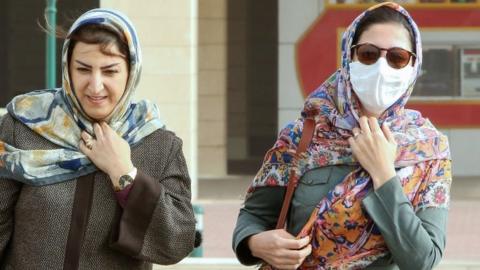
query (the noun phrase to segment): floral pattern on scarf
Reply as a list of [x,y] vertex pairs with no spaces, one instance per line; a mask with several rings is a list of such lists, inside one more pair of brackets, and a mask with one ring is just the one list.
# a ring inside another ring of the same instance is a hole
[[[386,2],[369,9],[357,17],[347,29],[342,40],[342,67],[307,98],[300,118],[286,126],[280,133],[275,145],[267,153],[261,168],[255,177],[248,191],[249,194],[259,187],[287,186],[291,173],[295,182],[309,170],[326,166],[346,164],[358,167],[350,173],[321,200],[298,236],[310,235],[312,240],[312,254],[307,257],[299,269],[358,269],[363,268],[386,254],[388,250],[382,236],[371,219],[361,208],[361,202],[373,188],[371,177],[359,164],[353,156],[348,141],[354,127],[358,127],[359,111],[359,101],[352,91],[349,76],[348,64],[351,60],[350,49],[355,31],[360,21],[370,10],[383,6],[394,9],[406,17],[413,31],[417,56],[414,67],[416,76],[412,77],[410,86],[406,93],[381,115],[379,119],[380,124],[385,123],[389,126],[398,145],[395,167],[405,194],[412,204],[415,211],[428,207],[447,208],[449,204],[449,191],[451,183],[450,154],[447,138],[434,127],[428,119],[423,118],[419,112],[404,108],[420,70],[422,59],[421,41],[418,28],[406,10],[397,4]],[[302,133],[304,119],[315,119],[314,136],[306,152],[298,158],[294,158]]]

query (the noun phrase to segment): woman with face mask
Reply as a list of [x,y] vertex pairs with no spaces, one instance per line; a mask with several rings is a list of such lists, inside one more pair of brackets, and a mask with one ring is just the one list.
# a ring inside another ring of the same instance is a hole
[[62,60],[63,75],[62,88],[35,91],[15,97],[7,106],[8,113],[0,119],[0,269],[151,269],[152,263],[173,264],[187,256],[194,246],[195,222],[190,197],[190,183],[180,139],[164,128],[156,105],[145,100],[134,102],[133,97],[140,77],[142,60],[139,41],[132,23],[121,12],[105,9],[94,9],[85,13],[74,22],[65,39]]
[[[451,162],[447,138],[417,111],[405,109],[405,105],[413,89],[414,83],[419,74],[422,60],[422,51],[419,30],[407,11],[397,4],[386,2],[373,7],[358,16],[347,29],[342,40],[342,67],[307,98],[300,118],[283,129],[272,149],[267,152],[264,163],[251,184],[243,207],[240,211],[233,237],[233,248],[239,260],[247,265],[263,262],[271,269],[432,269],[441,259],[445,246],[445,233],[451,181]],[[287,216],[286,229],[281,222],[276,226],[289,182],[295,187]]]

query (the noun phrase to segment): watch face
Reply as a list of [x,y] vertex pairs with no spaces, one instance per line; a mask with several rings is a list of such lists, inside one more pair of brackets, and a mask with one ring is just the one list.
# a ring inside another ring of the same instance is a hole
[[129,182],[133,181],[132,177],[131,176],[127,174],[128,175],[123,175],[120,177],[120,181],[129,181]]
[[128,185],[133,182],[134,179],[129,175],[128,174],[126,175],[122,175],[119,180],[119,184],[122,189]]

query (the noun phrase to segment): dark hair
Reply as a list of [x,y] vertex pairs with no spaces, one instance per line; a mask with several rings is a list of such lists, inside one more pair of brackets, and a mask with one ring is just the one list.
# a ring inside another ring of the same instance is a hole
[[403,25],[409,34],[412,47],[412,52],[416,53],[416,49],[414,37],[413,30],[407,19],[404,15],[397,11],[391,8],[383,6],[367,12],[363,18],[360,21],[354,35],[352,45],[356,45],[361,35],[364,31],[368,30],[370,26],[374,24],[389,23],[397,23]]
[[96,24],[86,24],[73,32],[66,38],[70,38],[70,41],[68,53],[68,59],[70,61],[74,46],[77,42],[81,42],[89,44],[99,44],[101,52],[107,55],[115,56],[109,49],[110,45],[115,45],[119,49],[120,53],[127,61],[129,64],[129,51],[128,44],[124,36],[118,34],[112,30],[102,25]]
[[[130,61],[128,44],[124,35],[120,35],[111,29],[103,25],[97,24],[85,24],[69,35],[67,30],[61,25],[56,25],[56,27],[52,27],[48,22],[47,18],[45,16],[43,24],[38,19],[37,23],[44,33],[51,34],[60,39],[71,39],[68,52],[68,61],[70,60],[73,49],[77,42],[81,42],[89,44],[99,44],[101,52],[107,55],[113,56],[114,54],[108,49],[112,45],[117,46],[121,55],[126,59],[128,64]],[[74,23],[75,19],[73,18],[68,18],[67,21],[70,24]]]

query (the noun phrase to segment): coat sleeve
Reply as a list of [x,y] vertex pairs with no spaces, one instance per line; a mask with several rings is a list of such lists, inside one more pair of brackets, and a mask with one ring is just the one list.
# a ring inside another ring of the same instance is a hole
[[180,138],[174,137],[166,165],[159,177],[154,177],[139,168],[127,201],[113,234],[111,246],[115,249],[139,259],[159,264],[174,264],[188,255],[194,247],[195,233],[195,220],[191,203],[190,181],[185,160],[182,151],[182,144]]
[[252,255],[247,243],[248,238],[253,235],[265,231],[274,229],[279,216],[285,192],[285,187],[261,187],[263,188],[258,188],[245,200],[244,205],[240,210],[235,228],[233,234],[232,247],[239,261],[245,265],[251,265],[259,263],[260,259]]
[[[21,183],[8,179],[0,177],[0,261],[2,261],[13,231],[14,223],[14,210],[18,195],[21,189]],[[0,118],[0,142],[4,142],[13,145],[14,143],[14,124],[13,120],[10,116],[6,115]]]
[[[448,211],[446,208],[432,207],[421,209],[415,212],[412,205],[403,192],[399,179],[396,175],[377,190],[370,193],[362,202],[364,208],[373,220],[383,236],[387,245],[396,264],[402,269],[432,269],[439,263],[443,255],[446,243],[446,230]],[[450,162],[444,162],[444,170],[450,170]],[[446,180],[451,183],[451,178]],[[449,196],[448,193],[442,195]]]

